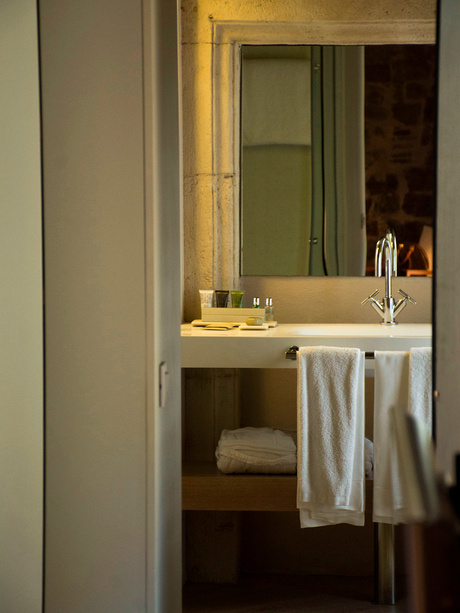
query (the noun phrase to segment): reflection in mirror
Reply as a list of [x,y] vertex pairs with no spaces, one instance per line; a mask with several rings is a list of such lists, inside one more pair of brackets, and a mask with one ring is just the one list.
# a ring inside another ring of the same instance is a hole
[[374,254],[376,242],[389,224],[395,228],[399,247],[399,275],[432,274],[431,254],[434,196],[435,46],[375,46],[367,47],[258,45],[241,47],[241,275],[334,275],[357,276],[374,273]]
[[307,46],[242,46],[241,125],[241,179],[242,275],[309,275],[310,246],[307,238],[311,233],[312,166],[311,161],[311,48]]

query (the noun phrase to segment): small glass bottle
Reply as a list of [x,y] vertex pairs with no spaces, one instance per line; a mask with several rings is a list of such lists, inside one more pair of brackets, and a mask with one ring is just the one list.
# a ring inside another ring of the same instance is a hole
[[256,298],[253,298],[253,307],[251,308],[260,308],[260,301],[258,297],[254,297]]
[[270,297],[271,298],[266,298],[265,315],[265,321],[274,321],[274,311],[272,298]]

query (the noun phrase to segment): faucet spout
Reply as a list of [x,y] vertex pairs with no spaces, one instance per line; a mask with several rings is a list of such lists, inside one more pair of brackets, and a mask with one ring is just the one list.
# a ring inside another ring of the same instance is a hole
[[[375,277],[382,277],[382,260],[384,254],[385,256],[385,275],[389,275],[393,277],[397,277],[397,242],[395,233],[392,228],[387,228],[385,235],[379,239],[376,245],[375,258]],[[387,270],[387,263],[389,263],[389,273]]]

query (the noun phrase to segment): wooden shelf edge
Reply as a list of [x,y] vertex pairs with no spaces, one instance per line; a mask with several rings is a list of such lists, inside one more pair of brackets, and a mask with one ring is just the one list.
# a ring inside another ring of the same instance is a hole
[[200,464],[186,464],[183,469],[182,486],[182,510],[257,511],[296,511],[296,494],[297,480],[296,475],[226,474],[221,473],[213,463],[204,463]]
[[[297,475],[231,474],[227,475],[220,472],[214,463],[184,464],[182,480],[182,510],[221,511],[297,511],[296,501]],[[372,481],[366,481],[366,498],[369,506],[369,499],[372,494]]]

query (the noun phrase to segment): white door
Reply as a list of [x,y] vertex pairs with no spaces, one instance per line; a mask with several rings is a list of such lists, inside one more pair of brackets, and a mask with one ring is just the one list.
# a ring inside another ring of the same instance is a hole
[[39,613],[42,609],[43,461],[43,357],[41,195],[40,133],[37,13],[35,0],[0,1],[0,272],[0,493],[0,611],[16,613]]
[[460,4],[455,0],[442,0],[440,4],[440,32],[439,36],[440,56],[438,119],[438,158],[437,199],[435,317],[436,388],[439,395],[435,403],[436,417],[436,440],[437,458],[443,471],[450,472],[454,478],[454,457],[460,450],[460,307],[460,242],[459,238],[460,218],[460,175],[458,171],[460,163],[460,110],[458,102],[460,98],[460,70],[458,59],[460,48],[458,29],[460,22]]
[[[177,32],[175,3],[161,0],[111,0],[40,0],[40,21],[43,139],[46,337],[46,480],[45,613],[170,613],[180,611],[180,370],[179,347],[180,301],[180,262]],[[160,402],[160,364],[165,384]]]
[[181,495],[181,381],[180,358],[181,285],[181,174],[179,148],[178,56],[176,3],[166,0],[145,0],[144,5],[145,129],[147,284],[147,335],[148,395],[147,498],[148,502],[147,525],[148,547],[147,572],[147,600],[149,613],[179,613],[181,609],[182,578]]

